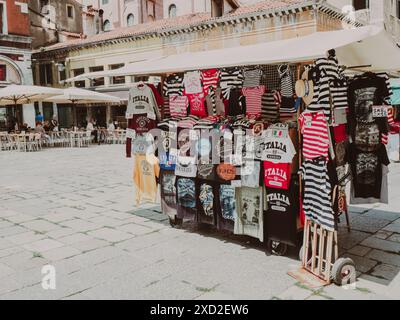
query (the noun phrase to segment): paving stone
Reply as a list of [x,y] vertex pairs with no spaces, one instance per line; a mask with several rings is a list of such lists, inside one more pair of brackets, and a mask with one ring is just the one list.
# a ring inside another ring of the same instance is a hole
[[383,278],[387,280],[392,280],[398,275],[400,271],[400,267],[396,267],[391,265],[386,264],[382,264],[377,266],[376,266],[372,272],[371,271],[371,275],[376,277]]
[[381,285],[388,286],[391,282],[391,280],[387,280],[382,278],[375,277],[368,274],[364,274],[359,277],[359,279],[370,281],[368,282],[373,283]]
[[89,239],[91,240],[86,240],[84,241],[71,244],[71,246],[83,252],[90,251],[108,246],[109,246],[109,242],[105,241],[106,240],[94,239]]
[[366,247],[359,245],[358,245],[348,250],[348,253],[359,256],[363,257],[364,256],[373,249]]
[[393,241],[384,240],[373,237],[369,237],[361,243],[361,245],[372,248],[395,253],[400,253],[400,243],[392,242]]
[[58,248],[49,250],[43,253],[43,257],[50,261],[56,261],[72,257],[81,254],[81,251],[75,248],[67,246],[66,246]]
[[30,221],[37,219],[37,218],[31,215],[22,214],[18,214],[16,215],[15,215],[7,217],[7,220],[11,221],[11,222],[19,224],[22,223]]
[[369,217],[365,217],[364,215],[360,215],[356,216],[351,216],[350,221],[351,226],[352,230],[356,230],[364,232],[375,233],[377,232],[384,227],[388,225],[392,221],[382,219]]
[[15,272],[14,269],[13,269],[2,263],[0,263],[0,282],[2,282],[1,278],[2,279],[14,273]]
[[154,229],[140,225],[132,223],[130,224],[126,224],[119,227],[119,230],[121,230],[129,233],[135,235],[142,235],[150,233],[154,231]]
[[45,239],[23,245],[24,248],[33,252],[43,252],[64,246],[64,244],[58,241],[53,240],[49,239]]
[[88,235],[111,242],[119,242],[133,237],[133,235],[128,234],[128,233],[108,228],[103,228],[101,229],[89,232],[88,231]]
[[1,229],[0,230],[0,237],[6,237],[11,236],[22,233],[28,232],[29,230],[23,227],[19,226],[10,226],[12,227],[8,227]]
[[387,220],[392,222],[398,219],[400,219],[400,213],[398,212],[387,211],[376,209],[374,209],[370,211],[364,214],[363,213],[363,217],[369,217],[379,219]]
[[392,232],[387,231],[383,230],[379,230],[378,232],[374,234],[374,237],[381,239],[388,239],[392,234]]
[[345,249],[348,250],[359,244],[364,240],[371,236],[369,233],[353,230],[350,232],[347,231],[347,227],[346,229],[342,228],[339,229],[338,239],[339,245]]
[[59,227],[59,226],[53,223],[43,220],[34,220],[32,221],[23,223],[22,226],[23,226],[28,229],[40,232],[46,232],[60,228]]
[[22,244],[30,243],[41,240],[45,238],[45,235],[41,234],[37,234],[39,233],[33,231],[29,231],[29,232],[17,234],[12,236],[7,237],[7,240],[17,245],[24,245]]
[[391,232],[400,233],[400,223],[396,223],[398,222],[394,223],[388,225],[383,228],[383,230]]
[[57,240],[58,239],[76,233],[76,232],[77,231],[67,227],[63,227],[52,231],[47,232],[46,235],[47,237],[52,238]]
[[377,265],[377,262],[373,260],[367,258],[349,254],[346,254],[345,257],[350,258],[354,261],[356,268],[356,270],[362,273],[366,273],[372,269],[373,267]]
[[62,222],[62,225],[73,229],[80,232],[86,232],[101,228],[101,226],[97,224],[87,221],[80,219],[75,219],[73,220]]
[[6,221],[0,221],[0,229],[2,229],[10,227],[14,225],[13,223]]
[[388,240],[395,242],[399,242],[400,244],[400,234],[394,233],[396,234],[392,234],[387,240]]
[[383,263],[393,265],[399,267],[400,267],[400,255],[388,253],[383,251],[377,250],[372,250],[367,256],[368,258],[376,260]]

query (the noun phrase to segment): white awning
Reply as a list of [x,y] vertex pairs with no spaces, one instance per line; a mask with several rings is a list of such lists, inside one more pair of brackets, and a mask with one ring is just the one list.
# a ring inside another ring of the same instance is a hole
[[379,33],[383,29],[375,26],[368,26],[352,29],[322,32],[318,32],[305,36],[251,45],[204,51],[183,53],[146,61],[139,62],[128,65],[122,68],[107,72],[89,73],[67,80],[70,81],[77,81],[86,78],[94,78],[108,76],[147,75],[155,75],[194,70],[264,64],[289,63],[299,62],[312,60],[326,55],[327,51],[331,49],[336,49],[371,37]]
[[400,72],[400,49],[391,38],[389,33],[383,30],[361,42],[356,42],[340,48],[336,49],[337,56],[341,64],[348,66],[362,66],[359,68],[354,68],[362,71],[377,71]]

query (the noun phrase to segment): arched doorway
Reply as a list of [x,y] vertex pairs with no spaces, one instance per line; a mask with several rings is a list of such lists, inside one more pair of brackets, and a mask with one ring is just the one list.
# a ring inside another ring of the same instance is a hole
[[[0,88],[7,86],[11,84],[22,84],[22,73],[16,64],[9,58],[0,54]],[[0,106],[0,131],[8,131],[12,130],[16,123],[21,124],[23,121],[23,116],[22,105],[16,106],[8,106],[4,107]]]

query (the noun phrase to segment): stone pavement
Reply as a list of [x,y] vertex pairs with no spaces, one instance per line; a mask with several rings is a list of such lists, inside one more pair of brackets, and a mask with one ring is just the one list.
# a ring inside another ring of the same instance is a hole
[[[340,233],[341,251],[356,261],[360,277],[355,289],[347,290],[334,286],[312,290],[297,282],[286,273],[299,267],[295,250],[287,257],[266,256],[261,246],[251,239],[219,234],[215,231],[190,225],[180,230],[171,228],[157,206],[149,205],[136,208],[132,206],[131,160],[124,158],[124,146],[103,146],[87,149],[57,149],[28,154],[0,151],[0,299],[361,299],[400,298],[400,200],[395,186],[400,184],[400,165],[391,165],[391,206],[353,207],[351,217],[353,230],[350,234],[342,227]],[[56,290],[42,288],[42,268],[47,264],[55,267]]]

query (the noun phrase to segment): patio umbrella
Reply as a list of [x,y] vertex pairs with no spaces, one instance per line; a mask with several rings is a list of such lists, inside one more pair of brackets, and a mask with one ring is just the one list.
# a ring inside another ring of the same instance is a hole
[[24,104],[28,104],[45,100],[45,99],[53,96],[62,94],[63,90],[54,88],[37,86],[23,85],[10,85],[0,90],[0,105],[2,106]]
[[[74,106],[78,104],[101,103],[119,103],[122,101],[117,97],[113,96],[93,91],[78,88],[74,87],[69,88],[64,90],[63,94],[51,97],[43,101],[58,103],[59,104],[71,104]],[[77,119],[76,112],[76,108],[73,108],[73,113],[74,121],[75,123]]]
[[78,88],[74,87],[70,87],[72,88],[65,89],[61,95],[56,95],[44,100],[44,101],[48,102],[52,102],[62,104],[74,104],[97,103],[118,103],[122,101],[117,97],[97,92]]

